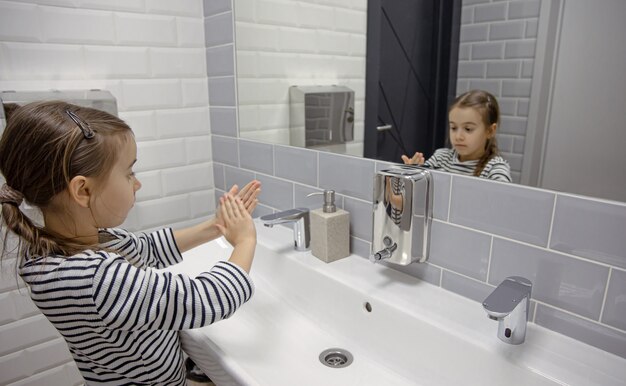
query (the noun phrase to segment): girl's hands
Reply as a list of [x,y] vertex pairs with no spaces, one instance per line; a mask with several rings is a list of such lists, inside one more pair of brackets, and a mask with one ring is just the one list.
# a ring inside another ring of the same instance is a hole
[[[243,204],[246,211],[251,215],[259,202],[257,198],[260,193],[260,188],[261,184],[258,180],[253,180],[247,184],[240,192],[237,185],[233,185],[227,194],[231,195],[231,196],[240,198]],[[216,213],[216,225],[224,226],[224,221],[223,221],[220,208],[217,208]],[[220,198],[220,207],[222,202]]]
[[220,198],[220,203],[219,214],[224,224],[215,224],[229,243],[235,247],[241,244],[248,243],[256,244],[256,230],[251,216],[240,197],[234,197],[229,192]]
[[425,160],[423,153],[417,152],[410,158],[407,157],[409,156],[403,155],[401,157],[402,161],[403,159],[404,164],[415,164],[420,165],[424,164]]

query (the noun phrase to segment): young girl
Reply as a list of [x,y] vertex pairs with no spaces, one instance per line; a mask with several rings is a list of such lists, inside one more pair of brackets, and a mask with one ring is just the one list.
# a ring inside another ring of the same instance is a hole
[[423,153],[417,152],[410,158],[403,154],[401,158],[405,164],[415,164],[427,166],[437,170],[456,173],[509,182],[511,181],[510,168],[508,164],[499,154],[496,142],[496,130],[499,123],[499,108],[496,98],[488,92],[480,90],[472,90],[457,97],[449,109],[449,134],[453,149],[444,148],[438,149],[425,163]]
[[[136,145],[132,131],[123,121],[105,112],[56,101],[29,104],[12,112],[0,142],[0,170],[7,180],[0,190],[2,217],[7,229],[19,237],[18,258],[19,274],[29,286],[31,298],[65,339],[72,355],[87,384],[130,385],[185,385],[185,374],[178,330],[201,327],[228,317],[253,295],[253,285],[248,275],[256,246],[256,232],[250,214],[256,206],[260,183],[253,181],[240,191],[235,186],[221,199],[215,219],[178,231],[167,228],[148,234],[133,234],[115,227],[122,224],[135,201],[135,193],[141,186],[132,169],[136,159]],[[221,262],[195,278],[158,272],[152,268],[161,268],[180,262],[184,251],[222,235],[234,246],[229,262]],[[41,209],[44,221],[42,228],[34,223],[19,209],[23,200]]]

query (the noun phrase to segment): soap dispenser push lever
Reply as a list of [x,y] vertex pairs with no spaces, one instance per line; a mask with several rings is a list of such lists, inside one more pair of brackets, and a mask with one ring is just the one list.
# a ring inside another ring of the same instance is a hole
[[483,306],[490,319],[498,321],[498,338],[507,343],[516,345],[523,343],[525,339],[528,313],[532,288],[532,284],[528,279],[517,276],[509,276],[483,301]]

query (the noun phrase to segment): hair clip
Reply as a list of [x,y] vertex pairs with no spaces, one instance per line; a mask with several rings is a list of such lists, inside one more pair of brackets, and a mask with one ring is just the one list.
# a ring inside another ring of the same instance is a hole
[[66,113],[75,123],[81,130],[83,134],[86,139],[90,139],[94,137],[95,135],[94,131],[89,127],[90,126],[74,113],[68,109],[65,110]]

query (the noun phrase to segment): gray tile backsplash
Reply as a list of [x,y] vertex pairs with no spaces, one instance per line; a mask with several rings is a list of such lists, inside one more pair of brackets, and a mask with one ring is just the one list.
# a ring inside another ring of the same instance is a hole
[[599,319],[603,299],[608,278],[608,267],[600,265],[536,247],[494,237],[489,283],[493,285],[497,285],[508,276],[516,275],[525,277],[533,283],[532,298],[595,320]]
[[626,208],[623,204],[591,200],[587,198],[562,195],[558,194],[556,202],[553,229],[550,244],[550,248],[615,266],[626,268],[626,212]]
[[[479,302],[508,275],[525,276],[533,282],[532,307],[529,318],[540,325],[625,357],[626,352],[619,344],[626,344],[626,273],[623,267],[624,239],[615,233],[625,229],[626,204],[583,198],[511,184],[498,183],[433,171],[434,192],[430,258],[426,264],[412,264],[405,267],[382,264]],[[225,189],[236,183],[241,185],[255,177],[262,182],[262,194],[254,217],[294,207],[320,208],[320,196],[306,198],[307,194],[333,188],[337,193],[337,206],[349,210],[351,218],[351,252],[367,259],[371,246],[373,172],[390,167],[389,163],[277,145],[262,144],[215,135],[212,138],[216,187]],[[274,172],[267,166],[273,150]]]
[[449,221],[455,223],[494,234],[542,246],[547,245],[555,197],[554,193],[547,192],[512,184],[483,180],[472,177],[459,176],[455,175],[452,179],[451,199]]
[[602,322],[612,326],[626,331],[626,271],[622,271],[617,269],[612,269],[609,281],[603,314],[602,318]]
[[235,107],[210,107],[210,125],[212,134],[215,134],[224,136],[237,137],[237,120],[236,115],[237,111]]

